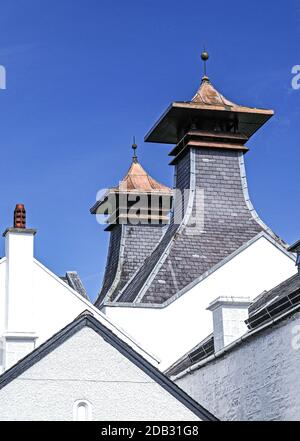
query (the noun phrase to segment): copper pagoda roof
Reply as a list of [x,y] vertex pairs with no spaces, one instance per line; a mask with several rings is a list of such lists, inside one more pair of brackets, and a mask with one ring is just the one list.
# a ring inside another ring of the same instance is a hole
[[221,93],[216,90],[208,78],[203,76],[201,84],[197,92],[191,101],[191,102],[196,103],[203,105],[215,106],[219,106],[223,107],[230,106],[232,107],[237,105],[225,98]]
[[171,193],[171,189],[168,187],[160,183],[153,178],[146,172],[137,159],[134,159],[126,175],[116,188],[115,186],[112,190],[119,192],[124,192],[149,193],[160,193],[168,195]]
[[123,179],[119,182],[118,186],[108,189],[103,195],[89,211],[93,214],[97,214],[97,211],[101,205],[105,203],[111,194],[127,194],[125,193],[134,194],[155,194],[161,196],[172,198],[172,189],[160,183],[150,176],[141,165],[138,161],[136,157],[133,157],[132,163],[127,173]]
[[191,101],[183,102],[173,102],[145,137],[146,142],[177,144],[181,138],[180,129],[192,121],[203,119],[208,119],[238,120],[239,132],[249,138],[274,114],[273,110],[253,108],[239,105],[234,103],[226,98],[213,86],[208,77],[204,76],[197,92]]

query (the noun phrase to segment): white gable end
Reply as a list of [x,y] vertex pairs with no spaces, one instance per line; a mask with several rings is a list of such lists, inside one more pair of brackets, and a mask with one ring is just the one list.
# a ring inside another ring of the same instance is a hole
[[[199,418],[180,401],[169,393],[157,382],[93,330],[88,327],[84,327],[3,387],[0,391],[0,420],[69,420],[76,419],[76,406],[81,403],[88,403],[88,411],[89,419],[101,421],[106,420],[199,420]],[[78,411],[80,416],[84,415],[83,409],[79,407]]]
[[147,353],[123,331],[115,326],[112,321],[91,304],[92,303],[81,295],[34,258],[33,254],[34,230],[21,230],[11,229],[6,234],[6,257],[0,260],[0,373],[9,368],[34,349],[73,320],[84,311],[88,310],[102,323],[117,334],[137,351],[154,364],[159,363],[154,357]]

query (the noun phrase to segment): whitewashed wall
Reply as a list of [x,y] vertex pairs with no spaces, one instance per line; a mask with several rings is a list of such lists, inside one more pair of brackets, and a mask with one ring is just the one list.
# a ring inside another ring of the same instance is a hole
[[6,289],[6,259],[5,257],[0,260],[0,337],[4,331],[5,325],[5,319],[6,299],[6,295],[5,297]]
[[86,400],[90,406],[90,419],[99,421],[108,420],[163,420],[167,421],[180,420],[195,421],[199,419],[180,402],[167,392],[163,388],[109,344],[102,339],[96,332],[89,328],[83,328],[48,355],[0,390],[0,420],[60,420],[67,421],[76,418],[76,408],[74,416],[74,404]]
[[6,287],[5,289],[6,279],[6,258],[2,258],[0,261],[0,375],[3,371],[4,348],[3,350],[4,345],[1,337],[2,337],[3,334],[5,329],[5,310],[6,306],[5,297]]
[[185,376],[175,381],[178,385],[210,411],[223,420],[269,421],[274,420],[284,421],[293,420],[300,421],[300,378],[299,374],[300,358],[300,313],[296,313],[293,317],[281,322],[246,341],[225,355]]
[[156,365],[157,361],[120,329],[115,326],[113,322],[73,289],[34,258],[33,254],[34,236],[29,233],[9,233],[9,244],[6,236],[6,247],[7,257],[0,261],[0,341],[4,346],[4,357],[0,357],[0,373],[14,364],[25,355],[75,319],[81,313],[85,310],[91,311],[95,317],[118,335],[151,362]]
[[212,313],[206,310],[210,302],[221,296],[244,296],[252,299],[265,290],[269,290],[296,272],[295,262],[263,236],[248,247],[165,308],[120,307],[108,306],[103,309],[107,316],[111,318],[136,339],[143,343],[144,348],[155,353],[162,361],[162,369],[166,368],[191,349],[212,332]]

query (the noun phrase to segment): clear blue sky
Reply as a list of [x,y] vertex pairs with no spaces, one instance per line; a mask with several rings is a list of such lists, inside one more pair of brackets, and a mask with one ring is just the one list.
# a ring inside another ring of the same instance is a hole
[[[250,152],[245,156],[251,197],[258,212],[274,231],[290,243],[300,238],[299,164],[300,160],[300,90],[291,89],[291,67],[300,63],[300,5],[298,1],[253,1],[147,0],[1,0],[0,25],[0,64],[7,69],[7,90],[0,90],[0,146],[1,150],[0,229],[11,226],[14,206],[20,201],[26,204],[29,226],[37,228],[36,257],[57,274],[62,275],[67,270],[77,270],[85,283],[90,296],[94,298],[100,286],[106,259],[108,235],[88,211],[94,202],[97,190],[117,183],[130,165],[132,134],[136,135],[140,147],[138,152],[141,162],[154,177],[167,184],[172,184],[172,167],[168,166],[168,146],[143,144],[144,135],[172,100],[189,100],[198,87],[202,73],[200,55],[204,42],[210,53],[208,73],[216,87],[232,100],[244,105],[276,109],[276,116],[249,142]],[[5,252],[1,241],[1,256]]]

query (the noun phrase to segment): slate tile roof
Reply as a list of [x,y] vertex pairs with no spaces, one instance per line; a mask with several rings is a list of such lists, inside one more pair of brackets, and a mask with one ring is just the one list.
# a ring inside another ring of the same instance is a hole
[[105,297],[108,291],[112,285],[115,279],[118,270],[119,260],[121,256],[121,249],[122,225],[117,225],[111,230],[110,235],[108,254],[106,266],[101,290],[97,300],[97,305],[100,305]]
[[66,283],[72,288],[85,298],[88,299],[88,296],[83,284],[77,272],[73,271],[68,271],[65,276],[61,277],[62,280]]
[[179,161],[176,172],[177,176],[176,188],[183,189],[200,188],[204,193],[204,225],[203,229],[191,225],[191,215],[195,215],[198,209],[195,198],[189,221],[183,228],[172,220],[166,234],[153,252],[139,269],[134,277],[123,290],[116,301],[123,302],[132,302],[162,304],[208,270],[221,261],[259,233],[265,230],[263,226],[255,220],[246,203],[241,175],[240,162],[240,152],[222,150],[195,149],[190,151]]
[[249,314],[253,314],[261,308],[266,305],[275,300],[291,294],[296,291],[300,289],[300,277],[297,273],[272,289],[263,293],[257,297],[249,307]]
[[190,351],[178,360],[171,366],[166,370],[165,374],[170,377],[176,375],[200,361],[206,358],[214,353],[214,339],[213,334],[211,334],[201,342],[197,345]]
[[249,316],[246,322],[249,329],[255,329],[264,324],[299,305],[300,305],[300,274],[296,274],[269,291],[266,291],[256,298],[249,308]]
[[119,293],[137,269],[151,253],[159,241],[163,233],[162,225],[138,225],[134,226],[130,225],[116,225],[111,231],[110,243],[109,247],[107,263],[103,280],[103,284],[98,298],[96,302],[96,306],[100,306],[111,288],[112,292],[106,301],[114,301]]

